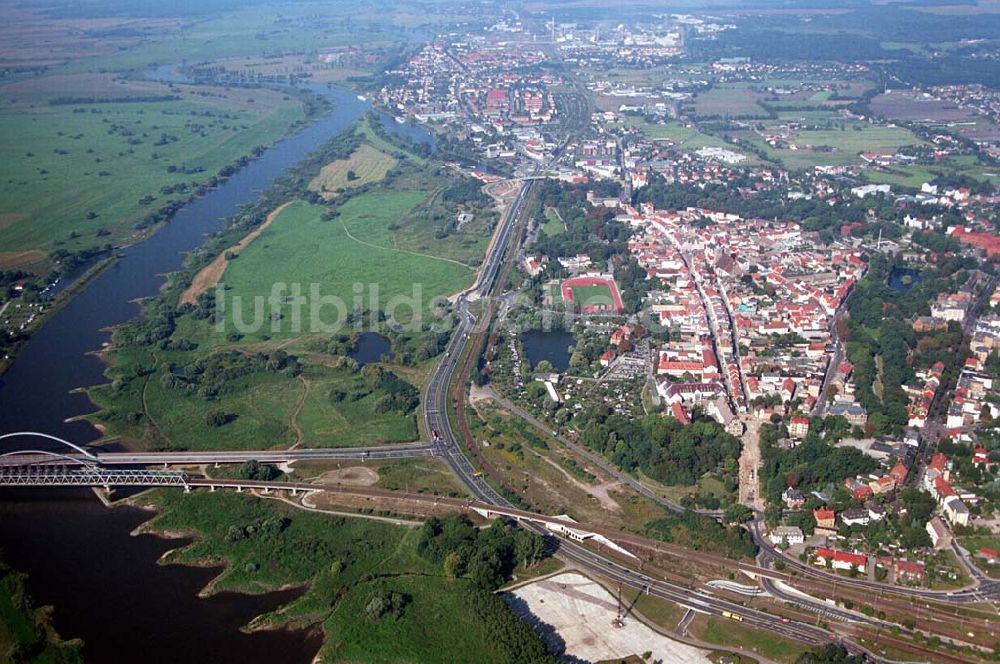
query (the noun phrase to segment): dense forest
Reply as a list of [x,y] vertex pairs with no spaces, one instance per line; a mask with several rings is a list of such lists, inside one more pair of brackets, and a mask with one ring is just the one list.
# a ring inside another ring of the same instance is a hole
[[655,414],[636,420],[615,416],[604,418],[596,417],[582,430],[581,440],[584,444],[607,457],[624,470],[632,472],[639,470],[654,479],[668,485],[693,485],[703,474],[717,470],[726,459],[738,458],[740,451],[740,441],[711,419],[700,419],[686,427],[673,418]]
[[[847,12],[818,13],[809,17],[808,24],[795,14],[744,19],[737,29],[725,31],[711,39],[692,39],[689,59],[697,63],[721,58],[744,57],[757,61],[820,62],[874,62],[889,76],[909,85],[981,84],[993,87],[1000,85],[1000,70],[992,57],[983,57],[983,47],[967,40],[995,40],[1000,31],[1000,15],[984,13],[969,15],[950,14],[946,17],[891,3],[880,5],[864,3]],[[913,43],[926,46],[926,50],[895,49],[886,47],[886,42]],[[965,41],[964,45],[953,48],[934,48],[938,45]]]

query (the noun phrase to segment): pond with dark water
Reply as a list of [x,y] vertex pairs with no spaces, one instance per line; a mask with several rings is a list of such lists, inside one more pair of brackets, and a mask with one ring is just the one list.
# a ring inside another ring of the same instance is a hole
[[562,331],[541,331],[533,330],[522,333],[521,342],[528,360],[533,370],[543,360],[548,361],[556,371],[563,372],[568,368],[570,357],[569,348],[575,345],[574,337],[570,332]]

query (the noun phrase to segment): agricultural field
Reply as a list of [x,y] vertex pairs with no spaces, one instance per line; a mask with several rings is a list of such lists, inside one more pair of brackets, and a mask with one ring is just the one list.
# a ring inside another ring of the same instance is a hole
[[126,241],[136,236],[136,223],[168,203],[186,198],[227,165],[282,136],[291,124],[304,118],[301,102],[281,92],[133,83],[101,76],[71,82],[65,77],[29,80],[4,87],[4,104],[0,108],[0,152],[6,156],[0,165],[3,196],[0,202],[0,269],[19,267],[43,271],[47,266],[47,254],[57,247],[71,251]]
[[333,200],[341,190],[355,188],[384,179],[388,171],[396,165],[397,161],[394,157],[379,150],[364,142],[346,159],[334,161],[323,167],[320,173],[309,185],[310,190],[318,192],[326,200]]
[[767,112],[759,103],[766,95],[749,89],[724,87],[720,86],[698,94],[694,101],[694,114],[699,117],[726,116],[738,117],[745,116],[751,117],[766,116]]
[[[89,389],[89,396],[102,410],[90,419],[109,435],[119,435],[139,447],[146,449],[258,449],[285,448],[297,443],[309,447],[354,447],[415,440],[417,436],[415,415],[394,410],[379,412],[375,405],[386,392],[368,387],[361,375],[346,369],[308,363],[297,377],[284,372],[257,371],[226,381],[216,394],[206,397],[204,390],[178,388],[167,383],[165,364],[148,375],[135,376],[137,367],[157,362],[191,363],[192,356],[178,352],[158,354],[151,357],[140,351],[125,350],[114,353],[109,373],[112,383]],[[225,415],[224,423],[211,421],[213,412]]]
[[951,102],[937,98],[930,94],[911,90],[891,90],[873,98],[870,105],[873,111],[890,120],[917,122],[931,126],[945,126],[961,135],[973,140],[995,140],[1000,137],[1000,127],[968,107],[961,107]]

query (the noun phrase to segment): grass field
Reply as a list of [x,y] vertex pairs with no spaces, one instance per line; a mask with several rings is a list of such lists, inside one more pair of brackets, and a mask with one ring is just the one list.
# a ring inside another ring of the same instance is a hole
[[414,459],[370,460],[362,464],[356,461],[341,462],[321,461],[296,462],[293,466],[293,476],[297,479],[313,479],[328,471],[359,467],[375,473],[374,483],[365,485],[411,493],[428,493],[437,495],[460,496],[468,496],[467,491],[450,470],[443,460],[434,458],[416,458]]
[[579,307],[594,306],[614,306],[614,301],[611,290],[608,286],[602,285],[594,285],[592,286],[575,286],[571,288],[574,305]]
[[[379,414],[373,407],[382,392],[377,390],[356,401],[346,400],[335,403],[329,398],[333,391],[348,393],[364,389],[363,378],[346,370],[306,363],[303,373],[297,379],[281,373],[254,373],[230,381],[216,399],[207,400],[191,392],[163,385],[163,368],[149,375],[124,380],[124,385],[112,384],[99,386],[90,391],[91,398],[104,410],[93,419],[111,435],[119,435],[143,448],[158,447],[182,449],[268,449],[300,443],[307,447],[348,447],[414,440],[417,436],[415,417],[394,411]],[[123,351],[115,354],[109,375],[113,379],[133,375],[137,363],[147,366],[167,361],[179,362],[190,361],[190,356],[176,352],[150,357],[139,351]],[[223,426],[209,426],[207,419],[212,410],[234,415],[236,419]],[[130,412],[143,414],[141,419],[129,418]]]
[[789,147],[773,148],[755,136],[746,136],[756,145],[767,152],[770,157],[781,160],[786,167],[796,169],[811,168],[818,165],[848,165],[861,163],[860,154],[867,151],[878,152],[893,152],[906,145],[920,145],[921,140],[904,128],[863,123],[854,123],[843,128],[804,130],[799,131],[788,139]]
[[[443,663],[473,661],[491,664],[505,661],[493,646],[502,627],[493,621],[517,620],[508,612],[492,612],[486,620],[481,611],[483,596],[468,580],[445,578],[439,565],[429,563],[415,552],[418,533],[415,529],[301,511],[280,503],[229,493],[198,492],[186,495],[179,492],[159,491],[149,499],[164,512],[151,524],[155,528],[198,533],[200,540],[167,556],[168,562],[190,563],[224,560],[228,567],[215,584],[215,589],[262,592],[288,586],[308,586],[303,596],[280,610],[255,622],[258,626],[321,624],[326,638],[319,655],[323,661],[406,662]],[[372,619],[365,608],[379,590],[405,594],[409,601],[401,615]],[[235,542],[229,535],[232,528],[255,526],[284,517],[280,534],[254,533]]]
[[[177,89],[183,98],[177,101],[82,104],[50,106],[31,91],[20,94],[35,103],[33,109],[20,104],[0,110],[0,190],[0,268],[43,263],[47,253],[58,247],[73,250],[126,240],[134,231],[133,224],[165,204],[184,197],[236,159],[250,154],[254,147],[269,144],[286,132],[290,124],[304,117],[299,102],[278,92],[263,90],[226,91],[218,87],[201,90],[203,96],[183,87]],[[135,94],[176,94],[164,88],[158,91],[141,88]],[[179,185],[186,187],[186,191],[161,191]]]
[[250,5],[232,13],[212,12],[198,20],[184,21],[155,40],[147,40],[139,47],[69,63],[64,67],[71,70],[94,69],[143,69],[152,65],[182,61],[196,62],[246,55],[274,55],[347,45],[387,43],[400,37],[400,32],[392,26],[385,13],[372,12],[360,2],[344,2],[338,6],[331,3],[324,5],[335,9],[322,15],[314,8],[287,6],[279,10],[263,5]]
[[380,151],[368,144],[362,144],[349,158],[332,162],[322,168],[321,173],[308,185],[311,190],[321,193],[324,199],[330,200],[336,197],[338,190],[354,188],[373,182],[381,181],[389,170],[395,166],[397,161],[394,157]]
[[[662,515],[662,508],[605,477],[587,462],[565,451],[550,439],[545,448],[539,446],[540,434],[524,421],[484,402],[475,409],[468,409],[470,424],[475,440],[489,440],[490,445],[481,447],[482,453],[507,482],[537,510],[549,514],[567,514],[576,520],[639,532],[647,522]],[[596,480],[570,472],[567,460],[572,460],[577,467],[597,476]]]
[[649,123],[640,118],[626,118],[624,123],[637,129],[650,140],[669,140],[683,147],[694,150],[709,146],[720,147],[725,147],[726,143],[720,138],[703,133],[693,126],[689,126],[676,121],[668,121],[662,124],[658,123]]
[[[314,283],[322,296],[336,296],[345,306],[341,312],[334,305],[318,309],[323,323],[330,325],[353,308],[357,297],[361,306],[382,308],[398,297],[417,297],[416,308],[425,313],[433,303],[433,298],[452,294],[471,282],[473,271],[466,266],[433,256],[395,248],[391,226],[424,197],[420,191],[374,191],[350,199],[339,208],[340,216],[330,221],[322,220],[323,209],[300,201],[285,209],[266,230],[227,267],[221,282],[232,289],[226,294],[229,304],[238,298],[247,305],[240,317],[247,325],[253,321],[253,313],[249,309],[255,298],[269,298],[274,283],[299,284],[306,297]],[[312,324],[309,306],[304,307],[302,324],[296,329],[288,302],[275,305],[282,315],[281,320],[265,320],[261,311],[261,330],[245,334],[249,340],[267,335],[273,338],[296,336],[320,329]],[[399,306],[394,312],[399,319],[406,320],[413,316],[413,306]],[[226,317],[226,332],[235,331],[234,312]]]
[[891,172],[865,171],[865,177],[870,181],[876,183],[885,183],[914,188],[919,188],[922,183],[931,181],[941,175],[962,175],[976,180],[991,182],[995,184],[1000,183],[1000,169],[995,169],[979,164],[974,157],[959,156],[951,158],[943,162],[932,165],[923,165],[919,164],[892,166]]
[[[9,157],[0,168],[5,194],[0,213],[18,217],[18,221],[0,226],[0,250],[8,251],[50,246],[55,241],[84,245],[100,227],[129,231],[129,223],[180,195],[160,194],[160,187],[206,180],[226,164],[281,135],[292,121],[302,118],[299,103],[279,93],[265,90],[231,92],[197,95],[182,86],[183,100],[158,102],[129,102],[43,107],[28,110],[20,106],[0,112],[0,150]],[[163,94],[170,91],[139,89],[136,94]],[[172,165],[175,170],[205,169],[196,173],[169,172]],[[143,204],[138,200],[148,194],[156,200]],[[74,231],[81,236],[75,243],[68,236]],[[87,220],[88,210],[97,213]]]
[[565,225],[559,216],[558,209],[551,207],[545,209],[544,214],[545,220],[541,227],[548,236],[555,236],[565,232]]
[[729,619],[705,615],[696,617],[688,630],[692,636],[706,642],[722,646],[740,647],[752,651],[780,664],[791,664],[809,647],[800,643],[784,639],[770,632],[752,629]]

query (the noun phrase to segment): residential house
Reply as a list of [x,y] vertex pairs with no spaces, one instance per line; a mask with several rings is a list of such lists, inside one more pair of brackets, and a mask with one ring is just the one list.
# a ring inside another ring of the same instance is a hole
[[789,429],[789,433],[793,436],[801,438],[805,436],[808,433],[810,422],[809,418],[803,417],[794,417],[790,419]]
[[867,556],[865,555],[830,549],[823,547],[818,547],[815,552],[816,556],[815,564],[820,565],[826,565],[829,560],[833,569],[849,570],[855,567],[858,572],[865,573],[867,562]]
[[858,507],[845,510],[839,515],[843,523],[848,526],[861,525],[865,526],[869,524],[870,517],[867,509]]
[[900,560],[896,560],[894,564],[894,574],[896,582],[917,583],[922,583],[924,578],[924,564],[916,561]]
[[817,530],[823,530],[831,532],[836,530],[835,516],[836,516],[834,511],[826,508],[820,508],[813,511],[813,513]]
[[804,543],[804,535],[800,528],[796,526],[778,526],[769,533],[769,539],[773,544],[778,545],[785,543],[790,546]]
[[782,496],[784,502],[789,509],[799,509],[805,504],[805,498],[802,492],[797,489],[789,487],[785,491]]
[[931,539],[932,543],[935,548],[942,549],[950,548],[952,539],[951,534],[947,527],[939,517],[935,516],[930,519],[926,525],[926,529]]

